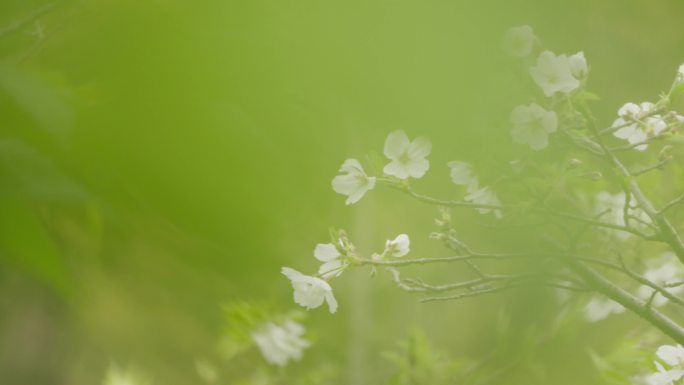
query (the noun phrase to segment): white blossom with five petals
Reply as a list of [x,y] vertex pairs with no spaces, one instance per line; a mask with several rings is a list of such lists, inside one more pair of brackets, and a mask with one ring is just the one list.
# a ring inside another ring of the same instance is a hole
[[362,198],[364,194],[375,187],[376,178],[367,176],[359,161],[355,159],[347,159],[344,162],[339,171],[346,174],[336,176],[331,183],[334,191],[348,197],[345,202],[348,205],[354,204]]
[[572,59],[565,55],[556,55],[550,51],[544,51],[538,57],[535,66],[529,69],[530,74],[535,82],[543,91],[546,96],[550,97],[558,92],[569,93],[580,87],[581,82],[575,75],[579,76],[583,73],[586,73],[586,61],[582,52],[572,56]]
[[327,302],[330,313],[335,313],[337,309],[338,305],[334,296],[330,285],[324,280],[316,277],[305,275],[293,269],[284,266],[281,271],[291,282],[294,292],[294,301],[299,305],[308,309],[316,308]]
[[399,130],[390,133],[386,139],[384,147],[384,155],[392,161],[383,168],[384,173],[400,179],[406,179],[410,177],[417,178],[423,177],[429,168],[429,161],[425,158],[431,153],[431,143],[425,138],[419,137],[411,141],[403,131]]
[[521,144],[527,144],[534,150],[540,150],[548,146],[548,136],[557,130],[557,117],[555,111],[547,111],[536,103],[532,103],[527,106],[518,106],[511,112],[510,119],[513,126],[511,131],[514,141]]

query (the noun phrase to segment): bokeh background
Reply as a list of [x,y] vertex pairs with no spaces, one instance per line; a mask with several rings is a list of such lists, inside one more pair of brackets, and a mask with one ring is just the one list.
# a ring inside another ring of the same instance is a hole
[[[317,266],[312,256],[314,244],[327,241],[329,225],[346,228],[361,250],[375,251],[401,231],[411,234],[413,256],[435,256],[444,252],[428,238],[436,210],[381,187],[350,208],[329,186],[343,159],[381,152],[386,133],[398,129],[432,139],[431,172],[416,186],[449,197],[447,160],[466,159],[495,171],[501,158],[512,151],[507,120],[511,107],[528,101],[521,65],[501,54],[501,34],[512,25],[531,24],[546,46],[560,54],[583,50],[591,67],[590,90],[602,97],[596,112],[606,125],[623,102],[653,99],[671,83],[675,69],[684,61],[684,4],[680,1],[526,1],[399,0],[363,1],[87,0],[75,1],[3,0],[0,4],[0,384],[100,384],[111,362],[138,367],[160,384],[202,384],[194,363],[200,356],[213,359],[226,322],[221,306],[243,300],[284,312],[294,307],[290,285],[278,270],[285,265],[312,272]],[[490,384],[605,384],[591,356],[623,341],[640,321],[630,316],[593,326],[579,321],[563,332],[548,331],[548,322],[557,311],[552,293],[521,292],[444,304],[418,304],[418,298],[400,291],[382,274],[370,280],[367,269],[345,274],[334,286],[340,309],[334,316],[321,309],[309,312],[305,324],[315,342],[302,361],[278,373],[291,383],[310,368],[331,367],[327,384],[386,384],[399,369],[385,353],[398,348],[397,341],[419,335],[441,353],[469,363],[481,361],[504,373]],[[256,352],[237,362],[214,361],[237,377],[222,382],[233,383],[266,363]],[[486,247],[487,231],[472,224],[462,229]],[[444,279],[459,272],[424,268],[419,274]],[[491,352],[504,346],[504,353],[487,362]]]

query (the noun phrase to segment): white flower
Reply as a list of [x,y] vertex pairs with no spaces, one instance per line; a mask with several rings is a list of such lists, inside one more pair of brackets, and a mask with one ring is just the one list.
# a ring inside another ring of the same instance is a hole
[[472,167],[468,162],[456,161],[452,161],[447,164],[450,169],[450,174],[452,182],[457,185],[463,185],[471,187],[471,186],[476,189],[478,184],[478,178],[473,174]]
[[656,366],[657,370],[655,373],[649,375],[644,378],[646,385],[672,385],[682,377],[684,376],[684,369],[676,369],[666,370],[660,363],[656,362]]
[[[647,270],[644,274],[644,278],[660,286],[670,283],[678,282],[684,279],[684,273],[674,255],[670,253],[666,253],[661,257],[656,260],[652,267]],[[638,297],[645,301],[649,301],[655,289],[645,285],[641,285],[637,293]],[[652,304],[655,306],[662,306],[668,302],[667,298],[658,293],[653,297]],[[676,286],[667,290],[673,294],[681,293],[684,288],[684,286]]]
[[[645,131],[640,127],[638,123],[629,123],[622,118],[617,118],[614,122],[612,126],[614,128],[619,128],[612,134],[616,137],[620,139],[627,140],[629,144],[633,145],[635,144],[644,142],[648,138]],[[647,149],[648,145],[644,143],[636,146],[634,148],[639,151],[643,151]]]
[[531,27],[526,25],[522,26],[510,28],[504,35],[503,46],[504,51],[509,55],[515,57],[524,57],[530,54],[537,39]]
[[294,290],[294,301],[301,306],[310,309],[316,308],[322,305],[324,301],[327,302],[330,312],[335,313],[337,309],[337,303],[334,297],[331,286],[325,281],[319,278],[305,275],[293,269],[284,266],[281,271],[283,275],[290,279],[292,285]]
[[[475,188],[469,190],[469,194],[464,197],[465,200],[469,202],[481,205],[500,206],[501,203],[495,193],[494,193],[487,187],[483,187],[481,188]],[[495,216],[497,219],[502,217],[501,211],[497,209],[484,207],[482,208],[477,208],[477,211],[481,214],[486,214],[493,211]]]
[[416,178],[420,178],[426,173],[429,168],[429,161],[425,158],[431,153],[431,143],[425,138],[419,137],[411,141],[403,131],[399,130],[389,134],[385,142],[384,149],[384,155],[392,161],[383,168],[384,173],[402,179],[406,179],[410,177]]
[[647,140],[649,136],[658,136],[668,128],[667,122],[659,115],[648,116],[654,112],[656,107],[653,103],[648,102],[644,102],[638,105],[634,103],[627,103],[618,110],[618,117],[613,123],[612,127],[616,129],[612,134],[619,139],[627,140],[631,145],[639,144],[633,148],[642,152],[647,149],[648,145],[642,142]]
[[250,334],[260,351],[268,363],[283,367],[291,360],[297,361],[301,359],[303,350],[309,347],[310,343],[302,337],[305,331],[301,325],[291,320],[288,320],[280,325],[269,322]]
[[[619,226],[626,226],[624,215],[624,209],[626,201],[626,196],[624,192],[613,194],[606,191],[602,191],[595,196],[594,213],[597,215],[602,214],[606,218],[608,223]],[[635,198],[632,196],[630,200],[631,203],[628,211],[630,215],[639,219],[639,221],[631,220],[629,224],[633,227],[640,228],[644,227],[644,222],[649,223],[650,219],[646,213],[641,209],[634,206]],[[615,233],[619,238],[626,239],[630,237],[631,233],[620,231]]]
[[515,142],[522,144],[527,144],[534,150],[540,150],[548,146],[548,137],[549,133],[555,132],[557,128],[557,117],[555,111],[548,111],[534,102],[527,106],[519,106],[513,109],[510,116],[510,120],[513,126],[511,133]]
[[332,181],[332,186],[335,192],[348,196],[345,202],[348,205],[355,203],[361,199],[366,192],[374,188],[376,181],[376,177],[368,177],[364,171],[359,161],[355,159],[347,159],[344,162],[339,171],[346,174],[336,176]]
[[678,83],[684,83],[684,64],[681,64],[678,69],[675,82],[676,81]]
[[533,79],[542,89],[545,95],[549,97],[558,92],[569,93],[576,89],[580,86],[580,82],[573,74],[573,69],[577,70],[581,68],[578,59],[574,59],[572,65],[570,59],[565,55],[556,56],[553,52],[548,51],[544,51],[537,58],[536,66],[529,69],[529,71]]
[[111,363],[104,379],[103,385],[149,385],[150,381],[142,375],[130,369],[126,370],[122,369],[114,363]]
[[590,322],[596,322],[604,319],[613,314],[617,314],[621,313],[625,310],[623,306],[616,302],[610,299],[599,297],[593,297],[587,304],[584,309],[584,318]]
[[402,257],[409,253],[410,249],[410,243],[408,235],[404,234],[400,234],[393,240],[387,240],[385,246],[385,254],[394,257]]
[[679,345],[664,345],[659,347],[655,354],[667,364],[672,367],[684,367],[684,347],[678,344]]
[[323,263],[319,269],[319,274],[325,279],[327,279],[338,276],[343,273],[345,263],[340,259],[341,255],[334,244],[317,244],[314,251],[314,257]]
[[569,60],[570,70],[573,76],[577,79],[581,80],[586,78],[588,74],[588,67],[584,52],[580,51],[580,52],[570,56],[568,60]]

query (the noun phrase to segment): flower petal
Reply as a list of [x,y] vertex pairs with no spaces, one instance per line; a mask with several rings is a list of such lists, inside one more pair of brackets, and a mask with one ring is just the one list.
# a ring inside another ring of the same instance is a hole
[[325,262],[331,261],[336,259],[341,256],[340,252],[339,252],[334,244],[329,243],[327,244],[316,244],[314,252],[314,257],[320,261]]
[[404,164],[397,160],[393,160],[383,168],[383,172],[388,175],[396,177],[400,179],[408,179],[409,175],[408,171]]
[[423,177],[429,168],[429,161],[425,159],[420,160],[408,162],[406,165],[406,170],[408,175],[414,178],[419,178]]
[[423,137],[418,137],[413,140],[410,144],[408,148],[408,154],[410,159],[418,160],[426,157],[430,154],[432,146],[431,142],[427,138]]
[[384,153],[386,157],[392,160],[396,160],[404,154],[408,148],[410,143],[409,139],[405,133],[401,129],[396,131],[392,132],[387,136],[384,147]]

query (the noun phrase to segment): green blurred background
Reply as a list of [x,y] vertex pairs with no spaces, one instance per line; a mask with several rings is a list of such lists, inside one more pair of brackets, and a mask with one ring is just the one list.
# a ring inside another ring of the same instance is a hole
[[[350,208],[329,186],[343,159],[381,151],[386,133],[399,128],[432,139],[431,171],[419,187],[447,197],[448,160],[467,159],[496,171],[497,161],[520,150],[511,148],[507,119],[511,107],[529,100],[517,64],[500,53],[500,39],[506,28],[527,23],[556,53],[584,50],[591,67],[590,89],[603,97],[597,114],[606,124],[623,102],[652,99],[670,84],[676,67],[684,60],[683,1],[466,1],[456,0],[400,1],[233,0],[77,1],[2,0],[0,14],[0,384],[99,384],[111,360],[143,368],[159,384],[199,384],[193,360],[212,355],[225,322],[219,304],[242,300],[266,303],[284,312],[293,307],[290,284],[278,273],[283,264],[311,273],[316,266],[311,254],[316,243],[325,242],[330,225],[346,228],[362,250],[375,251],[401,231],[411,234],[413,256],[439,255],[443,251],[427,238],[436,211],[381,187]],[[367,271],[353,271],[334,284],[341,310],[333,316],[321,309],[310,312],[306,325],[317,341],[292,372],[319,365],[335,366],[334,384],[383,384],[394,371],[382,354],[417,328],[440,350],[478,362],[497,346],[503,308],[509,313],[520,341],[556,311],[550,295],[522,293],[443,304],[423,304],[392,286],[384,275],[369,280]],[[577,330],[538,341],[526,348],[539,356],[532,369],[558,384],[603,384],[586,351],[620,340],[639,321],[630,316],[606,325],[577,325]],[[514,371],[493,383],[510,384],[545,383]],[[258,354],[239,365],[263,365]]]

